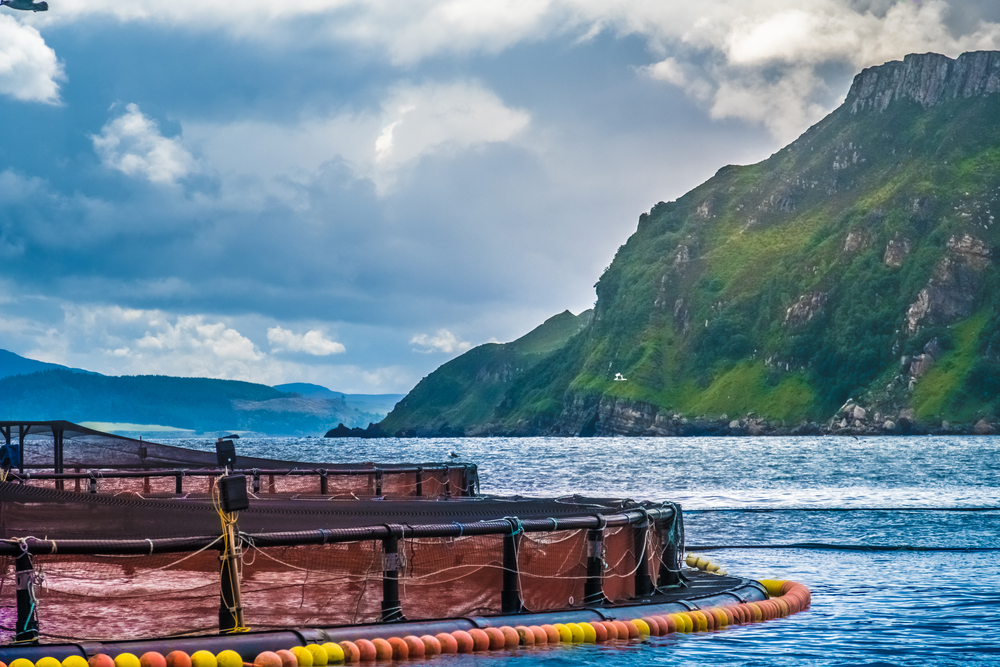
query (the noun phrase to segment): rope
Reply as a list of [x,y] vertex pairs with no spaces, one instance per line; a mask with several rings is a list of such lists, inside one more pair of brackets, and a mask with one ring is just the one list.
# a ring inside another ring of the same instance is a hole
[[686,551],[707,551],[731,549],[794,549],[827,550],[878,552],[991,552],[1000,551],[1000,547],[928,547],[908,545],[842,545],[819,543],[791,543],[787,544],[718,545],[686,546]]

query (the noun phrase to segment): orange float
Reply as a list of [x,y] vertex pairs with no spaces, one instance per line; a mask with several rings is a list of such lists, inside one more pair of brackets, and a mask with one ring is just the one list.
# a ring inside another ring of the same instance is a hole
[[376,638],[371,641],[375,649],[375,660],[383,660],[387,661],[393,659],[393,647],[388,641],[382,638]]
[[429,635],[423,635],[419,638],[424,646],[424,656],[433,656],[442,654],[443,650],[440,640],[433,636]]
[[457,643],[457,653],[471,653],[474,651],[475,643],[472,636],[467,631],[457,630],[451,633]]
[[473,628],[468,631],[468,633],[472,638],[474,642],[474,651],[485,651],[490,649],[490,637],[484,630],[477,628]]
[[372,662],[376,660],[376,649],[374,645],[370,640],[364,639],[358,639],[354,642],[357,647],[359,652],[359,657],[361,662]]
[[489,627],[482,629],[487,635],[489,639],[488,648],[490,650],[498,650],[504,648],[506,641],[503,633],[499,628],[493,627]]
[[459,651],[459,646],[456,638],[453,634],[441,632],[434,636],[439,642],[442,654],[457,654]]
[[499,629],[504,639],[504,648],[514,648],[520,645],[520,635],[515,628],[508,626],[501,626]]

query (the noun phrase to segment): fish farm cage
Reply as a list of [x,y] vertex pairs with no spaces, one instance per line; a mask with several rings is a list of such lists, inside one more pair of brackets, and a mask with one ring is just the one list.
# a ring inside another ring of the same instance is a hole
[[683,570],[684,523],[679,505],[572,496],[553,499],[489,496],[480,493],[474,464],[339,464],[287,462],[243,457],[223,461],[223,455],[113,436],[64,422],[3,422],[5,468],[0,487],[0,654],[16,645],[22,657],[51,646],[95,647],[130,641],[163,646],[239,635],[245,644],[283,633],[335,635],[337,628],[377,627],[513,616],[524,618],[556,611],[583,614],[619,606],[670,604],[696,599],[745,602],[767,598],[763,585],[751,580]]
[[[21,484],[94,493],[136,492],[144,496],[211,495],[215,481],[221,473],[216,452],[202,451],[119,436],[98,431],[66,421],[0,421],[0,437],[5,438],[1,458],[10,468],[9,479]],[[390,496],[397,497],[474,496],[478,494],[479,482],[476,464],[467,463],[383,464],[365,463],[357,464],[307,463],[239,456],[239,469],[230,470],[246,475],[249,493],[275,495],[312,494],[351,498]]]

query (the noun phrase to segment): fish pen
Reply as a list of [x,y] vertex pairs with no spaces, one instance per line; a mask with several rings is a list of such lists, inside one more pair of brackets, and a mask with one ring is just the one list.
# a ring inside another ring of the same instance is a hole
[[0,482],[0,661],[151,651],[234,650],[251,662],[258,653],[296,645],[432,631],[456,632],[507,623],[551,623],[553,616],[581,621],[616,618],[642,610],[683,616],[689,612],[697,630],[697,610],[765,602],[769,591],[762,582],[684,568],[684,522],[678,504],[573,496],[549,499],[481,495],[476,467],[468,464],[305,464],[235,456],[232,443],[220,441],[216,454],[122,438],[58,423],[4,423],[8,440],[6,478]]
[[[4,443],[1,459],[7,462],[9,479],[24,484],[80,492],[115,494],[129,492],[150,496],[197,494],[210,495],[214,481],[221,473],[215,452],[196,450],[109,434],[66,421],[1,421],[0,430]],[[238,472],[247,476],[249,493],[275,495],[312,494],[347,498],[372,497],[475,496],[479,488],[477,466],[470,463],[360,464],[309,463],[240,456]]]

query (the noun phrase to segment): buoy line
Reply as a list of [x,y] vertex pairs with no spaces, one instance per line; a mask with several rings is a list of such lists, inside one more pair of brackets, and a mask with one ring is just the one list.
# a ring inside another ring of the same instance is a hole
[[[15,659],[8,665],[0,661],[0,667],[318,667],[379,661],[417,659],[439,655],[501,650],[528,649],[536,646],[590,644],[641,641],[653,636],[721,630],[729,626],[757,623],[787,616],[808,608],[811,603],[811,594],[807,587],[797,582],[780,580],[760,580],[770,598],[759,602],[749,602],[628,619],[521,626],[482,627],[418,636],[412,635],[292,646],[283,650],[261,652],[255,656],[244,656],[230,649],[214,654],[206,649],[190,654],[175,649],[165,655],[152,651],[137,656],[132,653],[122,653],[113,658],[109,654],[99,653],[86,659],[78,655],[70,656],[61,661],[52,657],[44,657],[34,662],[24,658]],[[629,608],[620,608],[619,612],[628,616]],[[246,657],[253,657],[252,662],[243,662]],[[386,626],[386,633],[392,632],[391,626]]]

